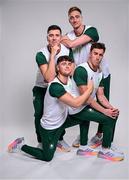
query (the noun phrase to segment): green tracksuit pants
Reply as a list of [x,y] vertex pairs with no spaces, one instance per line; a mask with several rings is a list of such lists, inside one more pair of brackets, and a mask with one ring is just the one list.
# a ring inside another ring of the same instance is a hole
[[[111,75],[108,76],[108,77],[104,79],[104,94],[109,101],[110,93],[110,83]],[[103,124],[99,124],[98,127],[97,133],[98,131],[98,133],[102,133],[103,132],[102,128],[103,130],[102,125]]]
[[44,98],[47,88],[45,88],[34,86],[33,91],[32,89],[33,95],[33,102],[34,110],[35,124],[35,128],[38,142],[41,142],[41,137],[39,131],[40,123],[40,119],[41,119],[43,114]]
[[43,149],[41,149],[33,147],[27,145],[23,145],[21,149],[23,151],[33,156],[38,159],[45,161],[51,161],[54,155],[59,138],[65,128],[71,127],[78,124],[81,124],[81,127],[85,127],[81,132],[80,137],[81,135],[81,145],[85,145],[87,144],[88,136],[89,122],[92,121],[99,123],[101,123],[103,126],[103,139],[102,146],[105,147],[110,147],[114,135],[113,134],[113,129],[115,126],[116,122],[117,121],[113,119],[108,117],[101,113],[92,109],[88,106],[89,107],[86,107],[80,112],[74,115],[69,115],[65,122],[62,126],[56,129],[52,130],[47,130],[45,129],[40,126],[40,133]]

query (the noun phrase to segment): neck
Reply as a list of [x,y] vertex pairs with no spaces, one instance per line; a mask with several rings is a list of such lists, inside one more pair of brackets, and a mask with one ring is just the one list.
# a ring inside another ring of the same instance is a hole
[[90,61],[89,59],[87,62],[91,69],[96,72],[98,69],[98,67],[94,66]]
[[74,31],[76,35],[77,36],[78,36],[82,35],[85,27],[85,25],[80,25],[79,27],[74,29]]
[[64,76],[60,74],[58,74],[57,77],[63,84],[67,84],[68,80],[68,76]]

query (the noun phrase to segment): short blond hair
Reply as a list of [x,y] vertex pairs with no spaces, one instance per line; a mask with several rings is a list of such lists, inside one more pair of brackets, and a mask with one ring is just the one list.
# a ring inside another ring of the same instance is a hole
[[76,11],[78,11],[81,15],[82,13],[81,9],[75,6],[73,7],[71,7],[68,11],[68,16],[71,12]]

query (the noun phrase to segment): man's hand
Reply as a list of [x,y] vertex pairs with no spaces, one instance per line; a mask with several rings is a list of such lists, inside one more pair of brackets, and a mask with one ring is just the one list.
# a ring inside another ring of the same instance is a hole
[[113,109],[105,109],[103,113],[107,116],[112,117],[110,118],[116,119],[117,118],[119,114],[119,110],[115,108],[111,108]]
[[57,55],[60,50],[60,47],[57,45],[52,46],[50,47],[51,53],[53,56],[56,56],[56,53]]
[[61,37],[61,42],[64,40],[69,40],[68,36],[66,35],[65,35]]

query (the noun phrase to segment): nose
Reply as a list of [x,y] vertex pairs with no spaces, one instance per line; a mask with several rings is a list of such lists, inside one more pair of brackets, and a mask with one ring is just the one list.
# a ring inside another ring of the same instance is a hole
[[75,17],[73,17],[73,22],[76,22],[77,20],[77,18]]
[[96,59],[99,61],[100,60],[100,56],[98,55],[97,54]]
[[69,68],[71,67],[68,65],[66,65],[67,70]]
[[57,39],[56,38],[56,36],[53,36],[53,40]]

